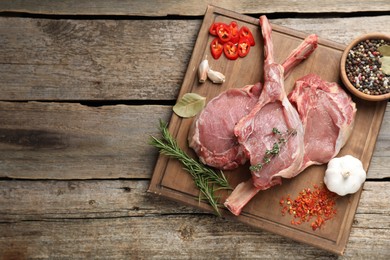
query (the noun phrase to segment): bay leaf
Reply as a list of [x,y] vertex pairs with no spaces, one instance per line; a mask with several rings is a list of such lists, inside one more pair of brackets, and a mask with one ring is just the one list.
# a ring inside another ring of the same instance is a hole
[[390,75],[390,56],[384,56],[380,58],[381,62],[381,64],[382,72],[387,75]]
[[195,93],[185,93],[177,102],[173,107],[173,110],[178,116],[187,118],[195,116],[198,113],[203,109],[206,103],[206,98]]
[[380,53],[381,54],[384,56],[390,56],[390,45],[383,45],[379,47],[378,50]]

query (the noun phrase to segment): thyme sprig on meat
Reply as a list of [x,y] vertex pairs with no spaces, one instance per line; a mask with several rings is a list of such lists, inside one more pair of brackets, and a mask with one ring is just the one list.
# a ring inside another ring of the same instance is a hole
[[161,133],[162,137],[161,139],[151,136],[150,144],[159,149],[160,153],[178,160],[183,164],[184,168],[192,177],[196,186],[200,190],[199,200],[206,200],[212,207],[217,215],[220,217],[218,197],[215,192],[222,189],[232,190],[227,180],[222,171],[217,172],[187,155],[178,145],[176,141],[169,132],[167,127],[167,123],[160,121],[159,129]]
[[262,162],[255,165],[250,166],[249,170],[254,171],[260,171],[264,166],[266,164],[270,163],[272,158],[273,158],[280,153],[281,148],[285,145],[289,138],[297,134],[295,129],[288,129],[285,133],[281,133],[277,128],[273,128],[272,131],[273,134],[279,137],[277,141],[273,145],[271,149],[266,149],[264,157]]

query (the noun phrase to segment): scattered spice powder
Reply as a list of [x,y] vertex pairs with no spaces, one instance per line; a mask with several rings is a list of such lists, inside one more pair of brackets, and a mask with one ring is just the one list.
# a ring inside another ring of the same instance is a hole
[[311,222],[311,226],[314,231],[324,225],[326,221],[331,219],[336,215],[335,203],[337,196],[336,194],[328,190],[325,186],[319,187],[318,185],[314,185],[314,190],[307,188],[303,189],[295,199],[292,199],[289,194],[286,198],[282,197],[280,201],[281,210],[283,217],[287,213],[293,216],[294,218],[291,222],[292,225],[299,225],[305,222]]

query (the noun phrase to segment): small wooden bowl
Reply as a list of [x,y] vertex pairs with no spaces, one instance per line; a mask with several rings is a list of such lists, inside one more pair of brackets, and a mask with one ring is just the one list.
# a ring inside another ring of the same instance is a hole
[[349,80],[347,76],[345,67],[346,65],[346,61],[349,51],[356,45],[360,42],[369,39],[383,39],[387,41],[390,41],[390,35],[385,34],[381,33],[373,33],[369,34],[366,34],[359,37],[355,39],[347,46],[342,55],[340,66],[341,79],[344,84],[351,93],[356,96],[362,99],[370,101],[380,101],[385,100],[390,98],[390,93],[385,94],[381,95],[372,95],[366,94],[360,91],[353,86]]

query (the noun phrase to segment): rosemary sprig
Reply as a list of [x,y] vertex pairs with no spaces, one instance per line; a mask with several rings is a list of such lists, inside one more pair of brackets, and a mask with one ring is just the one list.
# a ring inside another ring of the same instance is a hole
[[222,189],[232,189],[222,171],[217,172],[188,156],[178,145],[176,141],[169,132],[166,123],[160,120],[160,124],[159,129],[161,133],[162,137],[161,139],[151,136],[150,144],[159,149],[160,153],[178,160],[183,164],[184,168],[192,177],[196,186],[200,191],[199,200],[206,199],[213,208],[216,214],[220,217],[220,213],[218,207],[218,198],[215,194],[216,191]]
[[287,141],[290,137],[296,135],[296,130],[294,129],[288,129],[286,133],[284,134],[280,132],[277,128],[273,128],[272,131],[273,135],[279,136],[278,141],[274,143],[272,149],[266,149],[265,154],[263,158],[263,162],[250,166],[249,170],[254,171],[260,171],[264,166],[266,164],[270,163],[272,158],[279,154],[282,147]]

